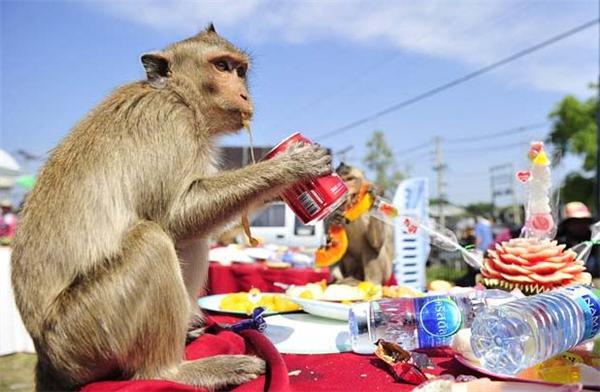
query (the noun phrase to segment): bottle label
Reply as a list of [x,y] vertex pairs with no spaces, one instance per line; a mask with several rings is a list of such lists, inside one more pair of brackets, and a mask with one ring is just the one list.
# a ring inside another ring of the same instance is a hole
[[460,328],[462,324],[462,317],[461,312],[457,304],[450,298],[443,296],[431,296],[429,297],[417,298],[415,302],[418,318],[418,336],[420,348],[437,347],[451,344],[451,338]]
[[576,302],[580,307],[584,314],[585,321],[584,325],[585,325],[584,335],[582,341],[590,339],[600,332],[600,298],[595,295],[591,290],[584,286],[572,286],[564,289],[567,295],[576,301]]

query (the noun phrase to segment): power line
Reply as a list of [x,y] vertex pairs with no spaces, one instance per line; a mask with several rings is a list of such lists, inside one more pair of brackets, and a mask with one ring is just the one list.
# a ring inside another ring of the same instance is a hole
[[398,110],[458,85],[490,71],[546,47],[593,26],[598,23],[600,19],[594,19],[589,21],[521,51],[458,78],[417,95],[413,97],[388,107],[375,113],[325,133],[314,139],[321,140],[344,132],[382,116]]
[[485,140],[492,138],[501,137],[509,135],[521,133],[530,131],[534,129],[542,127],[547,125],[548,121],[541,122],[520,126],[504,130],[491,133],[481,134],[478,136],[446,139],[446,143],[466,143],[474,141]]
[[489,153],[493,148],[493,152],[500,151],[498,150],[506,149],[523,146],[529,142],[524,140],[523,141],[501,145],[490,145],[472,148],[461,149],[447,150],[445,152],[450,154],[455,153]]
[[[539,127],[546,126],[548,121],[538,122],[519,126],[499,131],[481,134],[479,136],[459,138],[444,139],[443,141],[451,144],[456,143],[466,143],[474,141],[486,140],[519,133],[527,132]],[[394,156],[402,154],[406,155],[432,146],[431,140],[426,142],[403,149],[393,151]]]
[[392,151],[394,155],[401,154],[406,154],[420,150],[431,146],[431,143],[432,142],[428,141],[421,144],[411,147],[404,149]]

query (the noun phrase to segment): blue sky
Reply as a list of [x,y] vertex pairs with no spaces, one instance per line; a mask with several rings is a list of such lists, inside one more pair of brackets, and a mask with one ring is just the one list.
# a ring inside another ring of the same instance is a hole
[[[256,110],[253,127],[256,145],[272,145],[297,129],[313,138],[415,95],[597,17],[597,1],[381,1],[275,2],[252,0],[240,2],[172,1],[2,2],[2,96],[0,147],[10,152],[23,148],[43,155],[59,141],[78,120],[117,85],[144,77],[138,56],[145,51],[153,50],[197,32],[212,20],[220,33],[252,54],[254,62],[250,79]],[[471,137],[544,121],[555,104],[567,93],[585,97],[592,93],[586,86],[598,77],[598,30],[597,26],[518,61],[438,95],[322,141],[335,151],[354,144],[347,157],[355,164],[361,164],[365,143],[374,129],[384,130],[392,150],[403,150],[441,136],[447,171],[447,193],[452,202],[490,201],[488,167],[508,162],[525,165],[526,140],[544,138],[549,130],[549,124],[518,135],[451,144],[453,138]],[[431,191],[435,193],[431,147],[396,157],[400,168],[410,165],[412,174],[432,178]],[[247,145],[246,133],[224,139],[222,144]],[[558,176],[579,165],[576,159],[569,159],[557,172]],[[522,146],[505,146],[521,142]]]

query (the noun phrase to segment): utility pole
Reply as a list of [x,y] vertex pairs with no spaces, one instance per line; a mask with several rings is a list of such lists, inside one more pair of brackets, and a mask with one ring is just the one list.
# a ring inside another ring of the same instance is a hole
[[435,155],[436,163],[433,169],[437,174],[437,188],[438,208],[439,224],[443,227],[445,226],[445,222],[444,205],[446,201],[446,196],[444,190],[445,185],[444,180],[444,171],[447,166],[443,163],[442,146],[442,140],[440,136],[436,136],[434,139],[435,149]]
[[519,207],[518,206],[515,186],[514,169],[514,163],[507,163],[490,167],[490,182],[491,190],[492,212],[492,216],[496,217],[497,201],[497,197],[512,196],[512,212],[515,224],[521,224]]

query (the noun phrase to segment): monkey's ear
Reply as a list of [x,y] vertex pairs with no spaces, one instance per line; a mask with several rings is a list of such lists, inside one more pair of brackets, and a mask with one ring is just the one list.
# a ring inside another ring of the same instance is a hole
[[213,23],[211,22],[210,22],[205,31],[208,33],[216,33],[216,30]]
[[148,79],[151,83],[162,82],[167,78],[170,72],[170,66],[169,61],[166,57],[159,53],[146,53],[141,56],[141,61],[144,67]]

